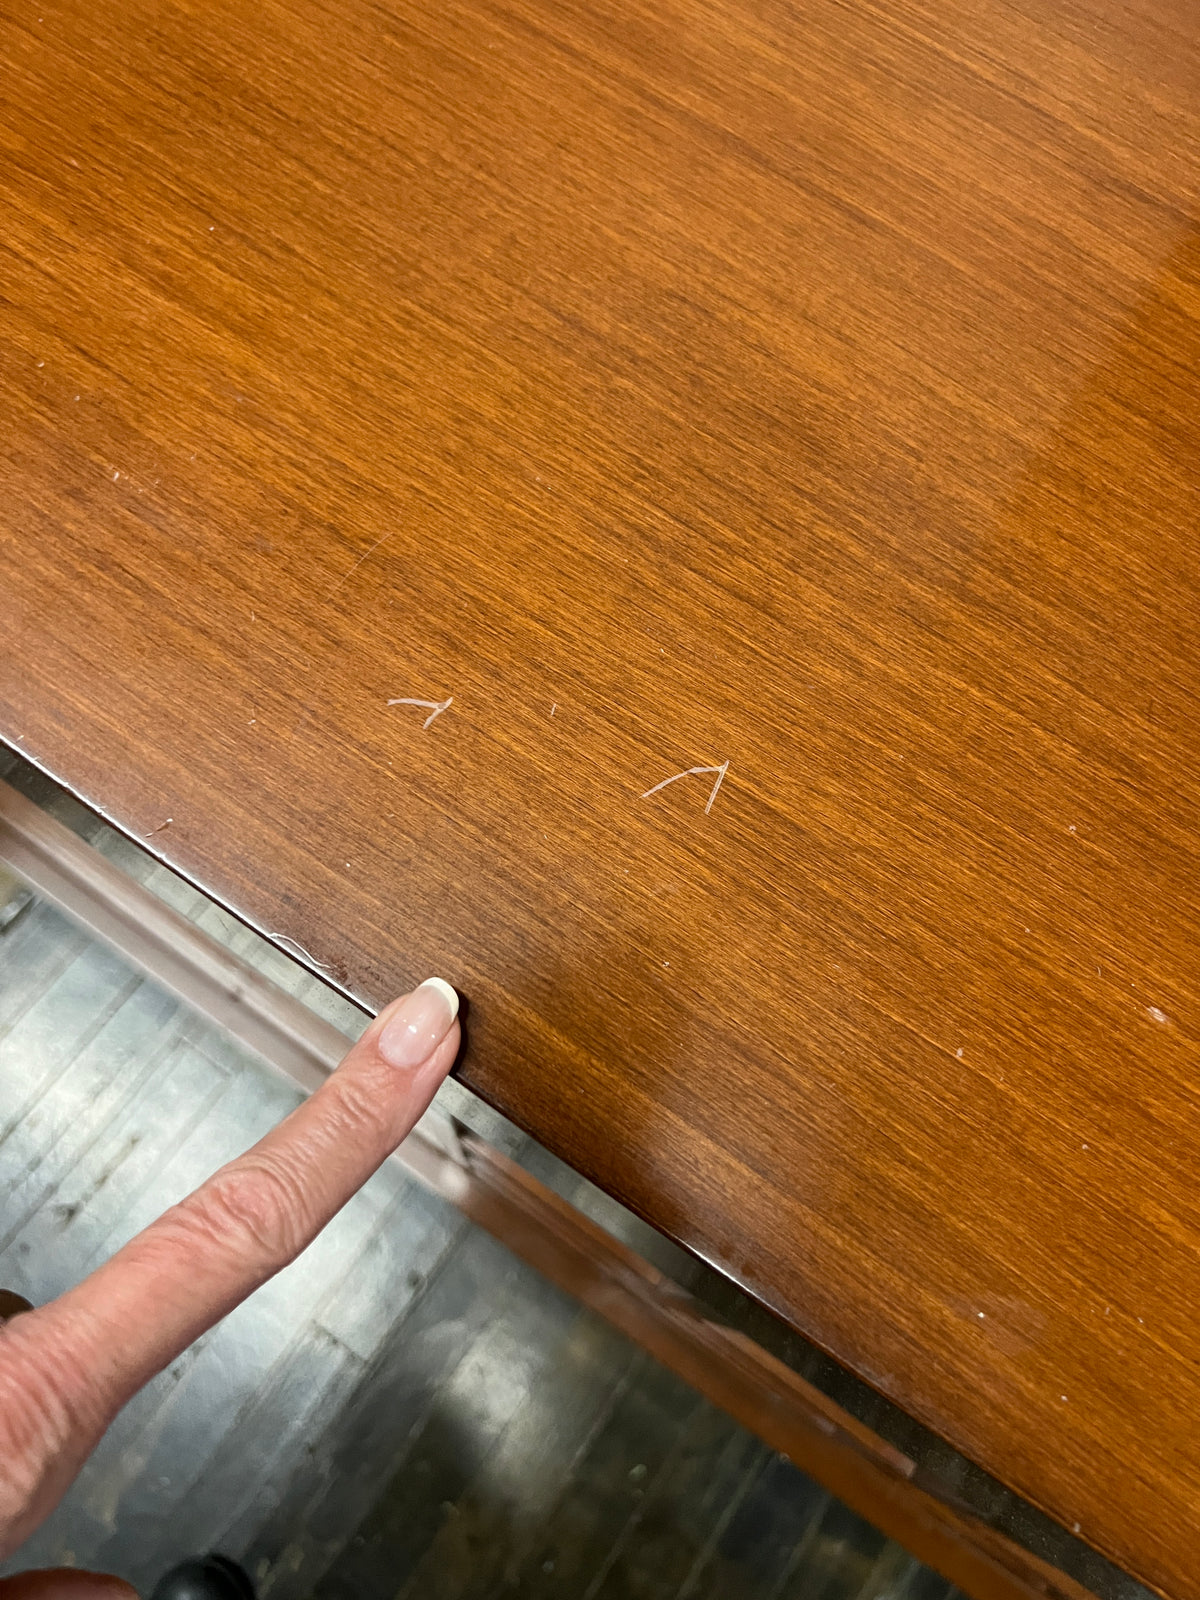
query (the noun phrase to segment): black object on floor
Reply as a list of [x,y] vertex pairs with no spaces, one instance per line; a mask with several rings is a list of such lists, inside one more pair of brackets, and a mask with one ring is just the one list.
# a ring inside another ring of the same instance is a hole
[[210,1554],[204,1557],[187,1561],[173,1568],[160,1579],[153,1592],[150,1600],[255,1600],[255,1590],[250,1578],[236,1562],[219,1554]]

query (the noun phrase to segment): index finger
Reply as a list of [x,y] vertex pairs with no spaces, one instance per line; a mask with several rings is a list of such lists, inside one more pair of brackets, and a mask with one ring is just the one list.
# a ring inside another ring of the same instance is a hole
[[16,1547],[55,1503],[116,1413],[139,1387],[274,1273],[293,1260],[411,1130],[454,1061],[460,1043],[457,994],[441,979],[431,979],[381,1013],[325,1084],[269,1134],[136,1237],[83,1282],[44,1307],[20,1316],[0,1329],[0,1556]]

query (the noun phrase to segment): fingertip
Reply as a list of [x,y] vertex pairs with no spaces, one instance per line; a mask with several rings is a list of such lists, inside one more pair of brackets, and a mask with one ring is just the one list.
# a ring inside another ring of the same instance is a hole
[[439,1082],[448,1075],[453,1068],[460,1052],[462,1040],[460,1024],[456,1021],[431,1056],[425,1069],[433,1079]]
[[450,1009],[451,1022],[457,1019],[460,1005],[459,995],[452,985],[440,977],[433,976],[423,981],[419,988],[423,989],[430,988],[442,995]]
[[457,1023],[459,1005],[457,993],[443,979],[429,979],[388,1009],[386,1020],[378,1035],[376,1047],[381,1058],[393,1068],[410,1073],[426,1063]]

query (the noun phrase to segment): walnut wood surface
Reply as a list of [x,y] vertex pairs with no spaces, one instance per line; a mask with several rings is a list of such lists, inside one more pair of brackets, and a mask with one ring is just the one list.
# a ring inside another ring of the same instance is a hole
[[[905,0],[898,5],[768,0],[327,0],[5,4],[0,13],[0,733],[259,926],[297,943],[368,1003],[438,970],[471,998],[466,1078],[584,1171],[719,1265],[948,1437],[1149,1581],[1200,1596],[1194,1548],[1200,1489],[1200,1203],[1197,1199],[1198,634],[1200,16],[1191,0]],[[711,813],[707,775],[638,797],[673,771],[730,761]],[[440,717],[386,701],[454,697]]]

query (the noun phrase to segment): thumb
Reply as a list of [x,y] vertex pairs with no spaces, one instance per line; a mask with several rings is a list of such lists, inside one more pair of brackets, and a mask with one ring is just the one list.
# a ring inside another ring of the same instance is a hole
[[197,1337],[299,1254],[414,1126],[452,1065],[460,1043],[457,994],[441,979],[431,979],[381,1013],[326,1083],[267,1136],[123,1247],[111,1260],[54,1302],[18,1317],[0,1329],[0,1556],[16,1547],[57,1501],[117,1411],[135,1391]]

